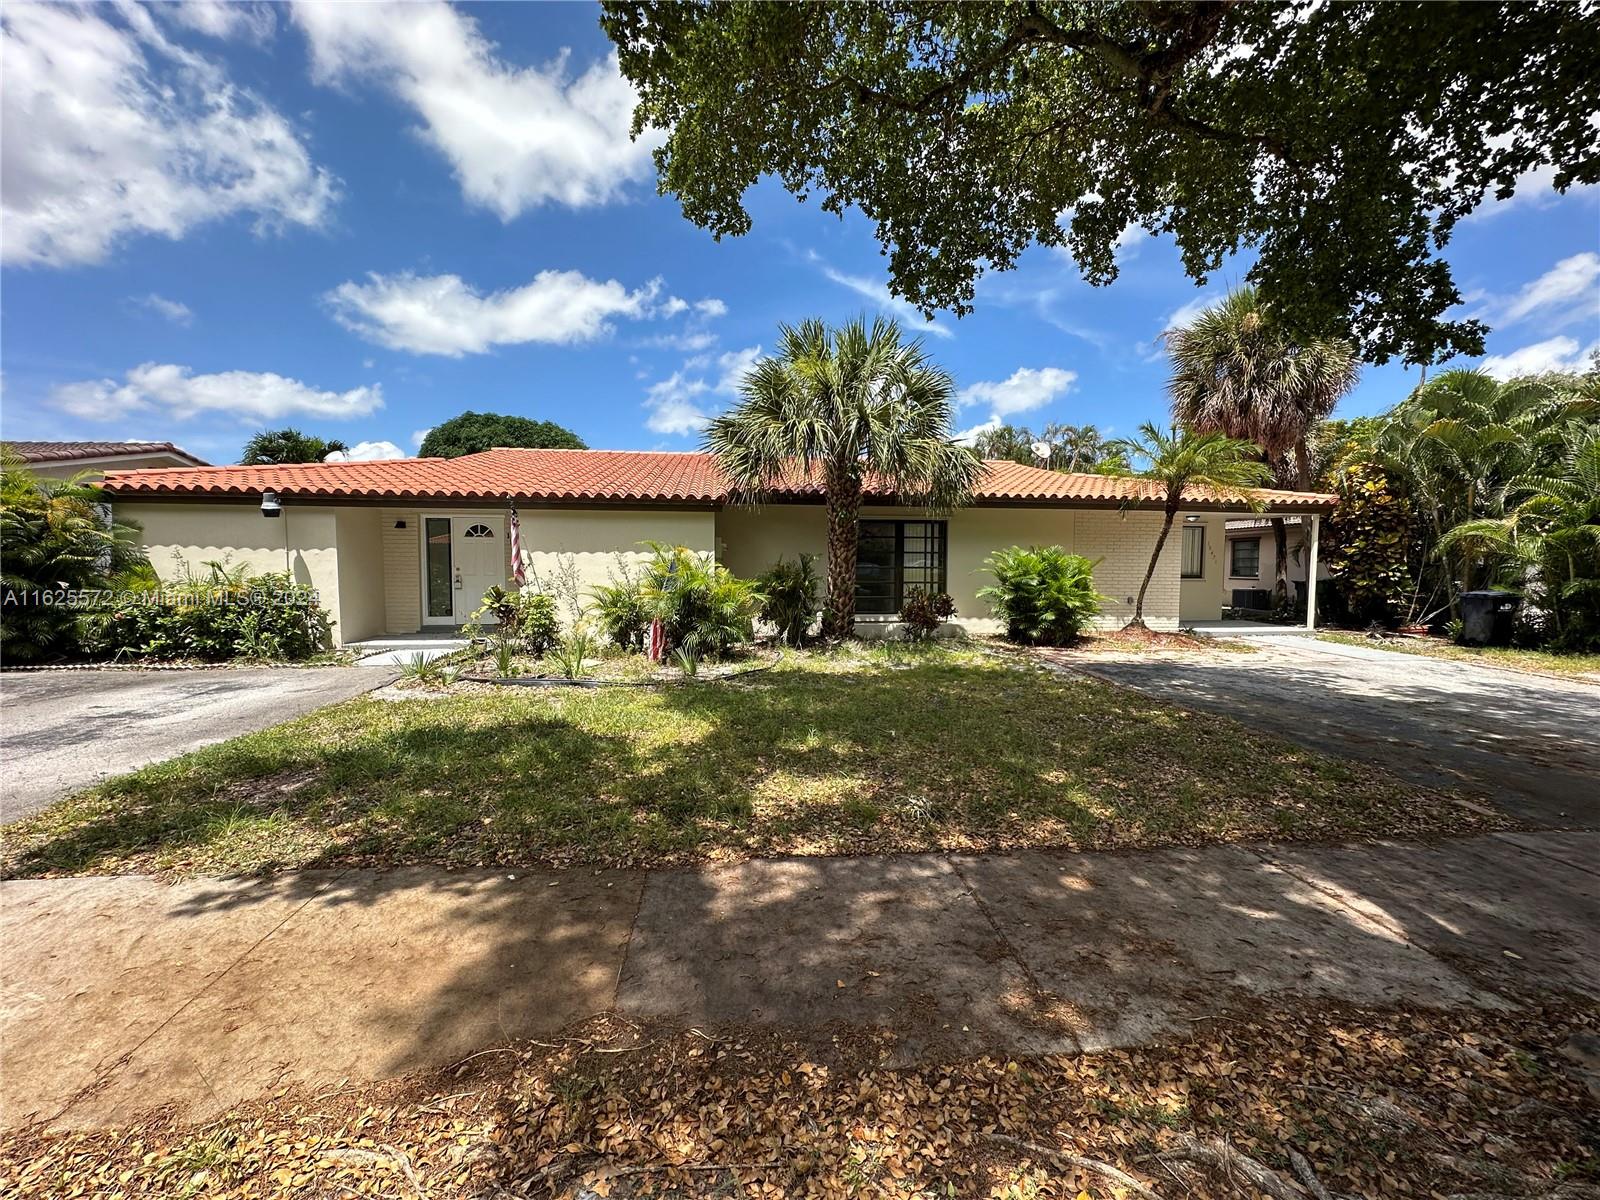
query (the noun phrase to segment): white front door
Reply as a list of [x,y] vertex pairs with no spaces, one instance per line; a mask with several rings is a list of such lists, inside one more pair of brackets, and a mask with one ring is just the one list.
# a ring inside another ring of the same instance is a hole
[[[462,624],[480,606],[483,594],[492,586],[505,586],[504,518],[475,516],[427,516],[422,519],[424,624]],[[495,622],[491,614],[479,619],[487,625]]]

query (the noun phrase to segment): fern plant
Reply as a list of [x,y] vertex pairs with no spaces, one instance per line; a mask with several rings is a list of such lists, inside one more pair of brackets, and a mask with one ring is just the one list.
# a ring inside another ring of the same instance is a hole
[[1093,588],[1093,569],[1099,563],[1067,551],[1059,546],[1012,547],[994,552],[986,561],[985,569],[996,578],[995,584],[979,590],[978,597],[988,602],[996,616],[1005,623],[1007,639],[1027,645],[1067,645],[1079,637],[1107,600]]

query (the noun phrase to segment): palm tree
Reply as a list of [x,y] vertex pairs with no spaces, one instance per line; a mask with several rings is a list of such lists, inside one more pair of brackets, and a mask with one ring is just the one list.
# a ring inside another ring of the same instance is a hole
[[1600,645],[1600,427],[1573,424],[1567,428],[1562,458],[1554,467],[1511,478],[1504,490],[1519,501],[1502,517],[1468,519],[1447,530],[1439,542],[1440,553],[1459,552],[1498,563],[1502,579],[1516,588],[1532,590],[1551,625],[1549,632],[1556,646],[1582,652]]
[[[1359,358],[1352,343],[1323,339],[1295,342],[1275,323],[1253,288],[1241,288],[1165,335],[1173,366],[1168,385],[1174,422],[1195,432],[1221,434],[1255,443],[1272,468],[1278,485],[1308,490],[1316,482],[1308,443],[1318,424],[1330,415],[1339,399],[1355,385],[1359,369]],[[1288,594],[1286,534],[1281,517],[1272,522],[1276,554],[1275,603],[1283,604]]]
[[1197,433],[1177,428],[1165,431],[1151,422],[1141,424],[1137,437],[1115,440],[1109,448],[1122,451],[1131,460],[1143,460],[1148,464],[1140,475],[1162,485],[1164,520],[1137,596],[1134,615],[1125,628],[1144,629],[1143,610],[1147,591],[1187,488],[1207,488],[1226,496],[1236,497],[1252,509],[1260,510],[1261,504],[1246,494],[1246,490],[1272,481],[1270,468],[1258,458],[1252,443],[1216,433]]
[[984,466],[975,453],[952,442],[950,428],[955,406],[952,378],[931,363],[918,341],[904,343],[898,325],[878,318],[869,328],[860,319],[830,332],[819,319],[781,328],[779,355],[758,361],[741,384],[742,402],[734,409],[710,422],[704,442],[745,502],[758,503],[764,494],[799,471],[819,476],[827,508],[828,596],[823,635],[842,638],[853,633],[859,510],[867,482],[894,492],[901,503],[920,504],[937,513],[966,502]]
[[278,430],[263,430],[252,436],[245,445],[240,461],[241,465],[257,465],[323,462],[329,453],[347,451],[348,447],[343,441],[309,435],[291,427]]
[[[0,587],[9,596],[0,618],[0,657],[12,662],[36,662],[69,655],[77,650],[77,611],[66,602],[66,593],[105,589],[122,574],[145,564],[137,525],[108,518],[101,491],[87,471],[65,480],[36,476],[9,450],[0,445],[0,541],[5,549]],[[55,603],[42,602],[41,595],[53,596]]]
[[1548,475],[1569,455],[1572,436],[1594,423],[1600,401],[1585,393],[1583,381],[1527,377],[1501,382],[1478,370],[1451,370],[1433,377],[1393,409],[1377,438],[1377,447],[1404,467],[1419,510],[1429,519],[1437,553],[1446,566],[1445,589],[1451,611],[1456,612],[1460,593],[1497,574],[1513,558],[1510,541],[1446,535],[1466,524],[1503,521],[1512,507],[1512,485]]

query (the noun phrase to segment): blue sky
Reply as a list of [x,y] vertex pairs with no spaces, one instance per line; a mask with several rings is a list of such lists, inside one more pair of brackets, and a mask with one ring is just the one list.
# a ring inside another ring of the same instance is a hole
[[[626,138],[631,99],[588,4],[450,6],[422,2],[396,10],[370,5],[93,7],[9,5],[4,12],[4,258],[0,273],[1,432],[8,438],[169,439],[214,462],[233,461],[252,430],[289,424],[359,446],[361,455],[411,454],[426,427],[468,408],[555,419],[596,447],[693,448],[703,418],[729,404],[740,369],[774,343],[778,322],[884,311],[923,323],[888,297],[883,261],[865,219],[832,217],[766,183],[751,196],[754,232],[718,244],[655,193],[647,146]],[[925,326],[927,345],[962,388],[964,430],[995,420],[1088,422],[1122,433],[1165,412],[1157,335],[1172,318],[1243,276],[1235,267],[1200,289],[1184,276],[1171,243],[1130,231],[1115,284],[1091,289],[1058,251],[1034,249],[1016,271],[982,281],[975,313]],[[1498,374],[1577,365],[1600,338],[1600,188],[1557,198],[1542,175],[1461,226],[1447,252],[1470,310],[1493,323],[1487,366]],[[1401,397],[1417,376],[1394,364],[1367,370],[1340,415],[1376,412]]]

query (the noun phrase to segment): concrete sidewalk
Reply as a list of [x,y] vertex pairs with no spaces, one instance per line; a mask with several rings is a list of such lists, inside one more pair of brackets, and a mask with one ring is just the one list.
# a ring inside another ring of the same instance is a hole
[[1441,844],[1328,847],[1231,846],[1133,853],[761,860],[717,870],[649,873],[400,870],[307,872],[259,881],[193,881],[170,886],[140,877],[15,881],[0,884],[0,940],[7,961],[0,1005],[0,1125],[37,1115],[64,1125],[109,1122],[170,1101],[199,1116],[286,1082],[335,1085],[437,1066],[520,1037],[537,1037],[604,1009],[714,1027],[766,1023],[823,1036],[842,1023],[897,1028],[908,1058],[1000,1050],[1084,1049],[1139,1043],[1266,998],[1334,999],[1372,1005],[1501,1006],[1533,994],[1600,994],[1600,834],[1564,832],[1483,837]]

